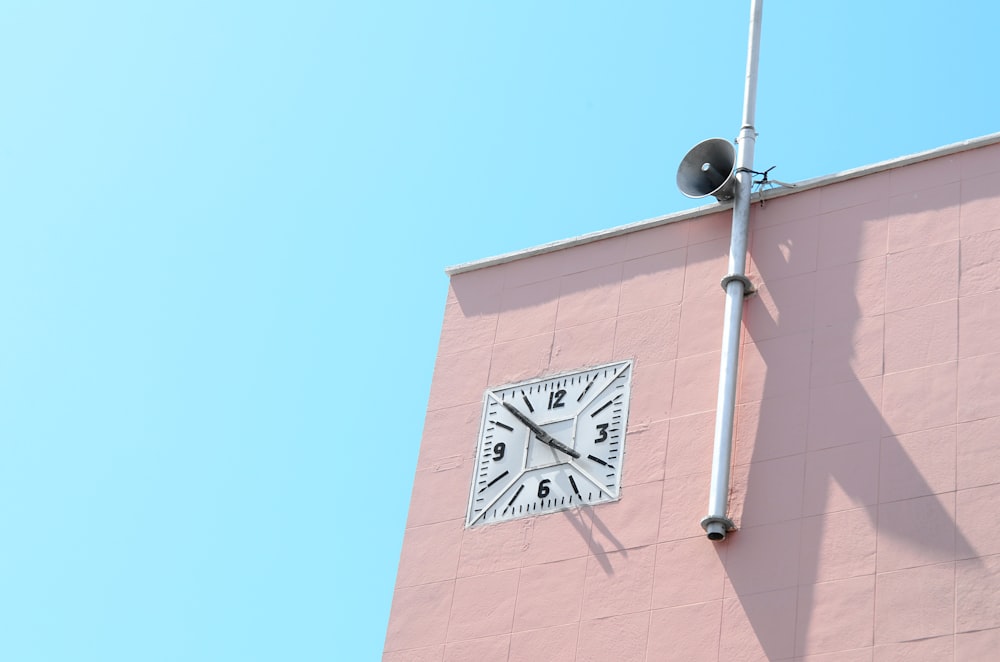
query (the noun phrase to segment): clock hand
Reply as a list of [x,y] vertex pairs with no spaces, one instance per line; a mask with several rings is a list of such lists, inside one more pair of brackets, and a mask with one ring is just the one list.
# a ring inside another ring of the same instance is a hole
[[580,453],[560,442],[546,432],[529,418],[508,402],[502,402],[503,406],[509,411],[521,422],[534,432],[537,438],[548,445],[576,459],[581,457]]

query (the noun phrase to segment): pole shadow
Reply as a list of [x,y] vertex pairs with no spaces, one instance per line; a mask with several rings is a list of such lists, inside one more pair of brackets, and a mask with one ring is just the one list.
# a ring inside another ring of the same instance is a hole
[[[870,249],[886,233],[889,219],[887,175],[873,175],[882,191],[869,203],[820,215],[819,197],[834,194],[833,187],[800,193],[787,202],[816,210],[799,218],[770,225],[769,210],[782,201],[753,206],[751,250],[760,292],[746,304],[744,348],[731,516],[740,528],[717,549],[728,578],[727,596],[737,599],[761,650],[731,651],[730,659],[794,660],[807,655],[870,647],[875,644],[875,585],[879,574],[976,556],[955,522],[955,484],[929,483],[911,455],[955,436],[956,421],[904,435],[883,416],[885,289],[887,252]],[[947,452],[921,454],[947,463]],[[751,458],[739,456],[748,445],[753,447]]]

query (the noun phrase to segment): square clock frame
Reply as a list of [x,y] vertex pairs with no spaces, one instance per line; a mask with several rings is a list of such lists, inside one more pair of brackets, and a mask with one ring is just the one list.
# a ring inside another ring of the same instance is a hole
[[627,360],[489,389],[485,392],[483,413],[466,523],[470,527],[618,500],[620,496],[621,474],[630,392],[632,361]]

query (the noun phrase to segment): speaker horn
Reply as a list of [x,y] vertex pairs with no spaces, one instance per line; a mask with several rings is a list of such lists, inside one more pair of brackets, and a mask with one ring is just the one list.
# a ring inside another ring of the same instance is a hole
[[699,143],[692,148],[682,160],[678,169],[676,179],[678,187],[685,196],[692,198],[700,198],[711,194],[721,202],[732,200],[735,194],[736,179],[733,171],[735,163],[735,148],[731,142],[720,138],[712,138]]

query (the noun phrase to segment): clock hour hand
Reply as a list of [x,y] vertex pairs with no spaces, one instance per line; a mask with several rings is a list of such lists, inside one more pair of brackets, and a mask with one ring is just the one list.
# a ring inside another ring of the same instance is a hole
[[576,459],[581,457],[580,453],[562,443],[550,435],[539,426],[508,402],[502,402],[503,406],[521,422],[531,429],[538,439],[550,446]]

